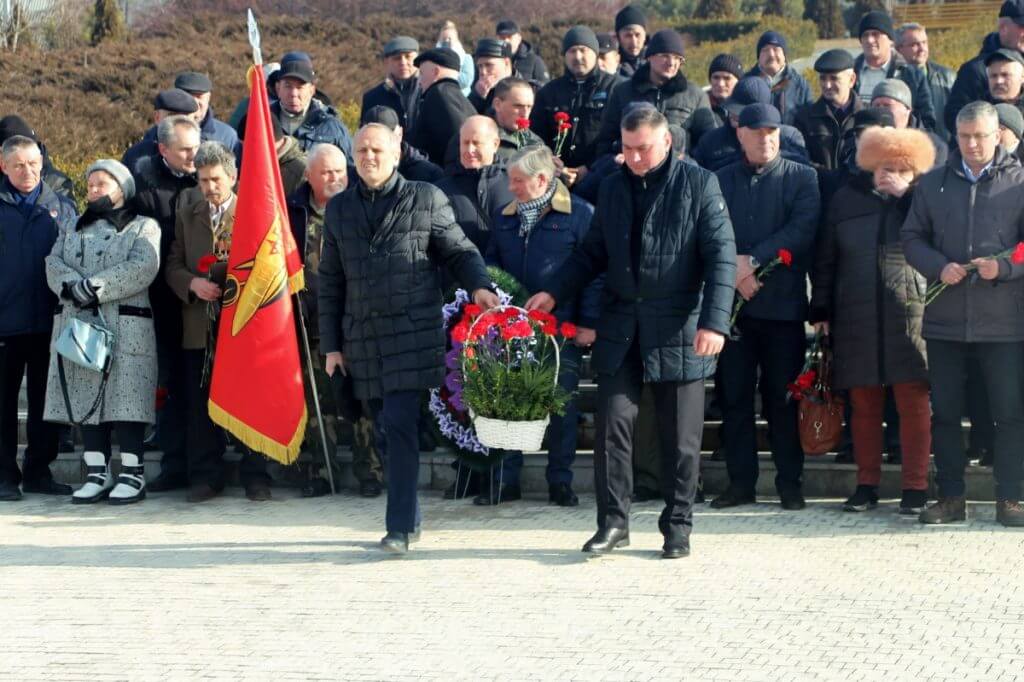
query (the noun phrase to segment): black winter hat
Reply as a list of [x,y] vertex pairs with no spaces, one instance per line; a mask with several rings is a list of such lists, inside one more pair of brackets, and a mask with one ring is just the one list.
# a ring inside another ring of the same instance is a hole
[[667,53],[682,56],[686,53],[682,37],[679,33],[672,29],[661,29],[651,36],[647,48],[647,56]]
[[473,54],[473,58],[510,58],[510,52],[508,44],[504,41],[492,38],[485,38],[478,41],[475,47]]
[[0,144],[14,136],[21,136],[37,140],[35,132],[20,116],[13,114],[0,118]]
[[442,67],[454,70],[459,70],[461,65],[461,60],[458,54],[452,49],[443,47],[437,48],[435,47],[419,54],[414,61],[414,65],[418,67],[425,62],[430,62]]
[[593,30],[587,26],[581,25],[576,25],[569,29],[564,36],[562,43],[562,52],[563,54],[573,47],[578,46],[583,46],[592,49],[595,53],[599,53],[600,49],[600,45],[597,37]]
[[891,112],[887,109],[879,107],[869,107],[853,113],[853,131],[859,132],[866,128],[874,126],[889,127],[895,127],[895,121]]
[[172,88],[158,93],[154,99],[154,109],[164,110],[177,114],[191,114],[197,112],[199,107],[193,96],[183,90],[176,88]]
[[513,35],[521,32],[520,28],[515,20],[508,19],[504,19],[496,23],[495,34],[501,36]]
[[781,116],[777,108],[770,104],[758,103],[754,103],[743,108],[739,115],[738,125],[743,128],[758,129],[770,128],[777,129],[782,126]]
[[814,63],[814,70],[818,73],[835,73],[854,68],[854,60],[850,53],[846,50],[837,48],[825,52]]
[[614,33],[608,32],[597,34],[597,36],[599,47],[598,53],[601,55],[611,52],[617,51],[619,47],[618,41]]
[[769,30],[765,32],[759,37],[756,48],[756,53],[760,56],[761,49],[768,45],[774,45],[782,48],[784,53],[788,53],[788,43],[785,37],[779,32]]
[[177,75],[172,86],[190,93],[206,93],[212,91],[212,83],[208,75],[197,72],[184,72]]
[[890,39],[894,39],[895,34],[891,17],[885,12],[877,10],[873,10],[864,14],[858,26],[858,39],[868,30],[877,30],[887,35]]
[[371,123],[375,123],[383,125],[393,131],[397,129],[399,125],[399,119],[395,110],[384,105],[377,105],[370,108],[364,112],[361,118],[360,125],[365,125]]
[[743,67],[739,59],[731,54],[723,53],[714,57],[709,66],[708,73],[709,79],[715,72],[725,72],[733,74],[738,79],[743,78]]
[[1007,0],[1001,4],[999,15],[1000,18],[1005,17],[1010,18],[1018,25],[1024,25],[1024,0]]
[[616,32],[630,25],[637,25],[646,28],[646,17],[641,9],[633,5],[628,5],[620,10],[615,17],[615,30]]

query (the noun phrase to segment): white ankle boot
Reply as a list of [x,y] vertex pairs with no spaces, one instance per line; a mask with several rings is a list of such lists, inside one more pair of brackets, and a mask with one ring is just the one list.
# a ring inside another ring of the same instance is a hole
[[97,502],[107,497],[114,486],[114,481],[104,454],[102,452],[84,451],[83,458],[87,471],[86,483],[72,494],[72,504],[88,504]]
[[109,503],[115,505],[130,504],[144,500],[146,495],[145,487],[144,468],[138,455],[121,452],[121,467],[116,486],[109,495]]

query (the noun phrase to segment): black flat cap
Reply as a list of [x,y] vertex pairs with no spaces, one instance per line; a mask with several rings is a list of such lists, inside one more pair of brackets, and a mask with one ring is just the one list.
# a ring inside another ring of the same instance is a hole
[[364,112],[361,118],[360,125],[365,125],[371,123],[375,123],[383,125],[394,131],[399,127],[399,119],[395,110],[384,105],[377,105],[370,108]]
[[1001,48],[985,56],[984,63],[986,67],[996,62],[1016,62],[1024,65],[1024,56],[1016,49]]
[[597,36],[599,48],[598,53],[602,55],[612,52],[617,51],[619,47],[617,39],[614,33],[606,32],[604,33],[598,33]]
[[478,41],[475,47],[473,54],[473,58],[511,58],[510,50],[508,45],[505,41],[492,38],[485,38]]
[[740,113],[739,118],[739,127],[755,129],[770,128],[780,128],[782,124],[781,116],[777,108],[770,104],[757,103],[746,106]]
[[419,54],[414,61],[414,65],[418,67],[425,62],[430,62],[442,67],[455,70],[460,70],[461,62],[459,55],[453,49],[442,47],[439,48],[435,47]]
[[2,117],[4,118],[0,119],[0,144],[13,136],[22,136],[34,140],[38,140],[35,132],[24,119],[17,115],[13,114]]
[[895,127],[895,121],[891,112],[887,109],[879,107],[869,107],[853,113],[853,130],[858,133],[866,128],[875,126],[886,127]]
[[1006,0],[1001,6],[1000,11],[998,16],[1010,18],[1018,25],[1024,25],[1024,0]]
[[834,73],[854,68],[854,60],[850,53],[844,49],[833,49],[825,52],[814,62],[814,70],[819,73]]
[[515,21],[508,19],[503,19],[496,24],[495,34],[501,36],[506,36],[521,33],[520,28]]
[[177,114],[191,114],[197,112],[199,107],[193,96],[181,89],[177,88],[172,88],[158,93],[154,99],[154,109],[163,110]]
[[209,77],[205,74],[197,72],[184,72],[177,75],[172,86],[190,93],[196,93],[200,94],[212,91],[212,83]]

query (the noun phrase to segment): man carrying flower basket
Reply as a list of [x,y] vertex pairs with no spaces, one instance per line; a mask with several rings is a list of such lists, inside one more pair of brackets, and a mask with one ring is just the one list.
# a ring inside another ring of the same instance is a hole
[[956,117],[957,151],[950,154],[947,165],[922,176],[901,233],[907,262],[932,283],[926,296],[922,335],[926,342],[932,398],[932,433],[939,501],[919,514],[921,523],[936,524],[966,520],[965,454],[961,438],[968,361],[977,359],[994,421],[994,467],[998,520],[1005,526],[1024,526],[1024,508],[1020,504],[1024,463],[1024,328],[1024,259],[1013,257],[1015,245],[1024,240],[1024,171],[999,145],[998,113],[992,105],[981,101],[966,105]]
[[711,376],[728,331],[736,271],[732,226],[716,178],[705,170],[683,163],[670,154],[672,141],[666,118],[651,105],[633,108],[620,123],[625,166],[604,181],[592,225],[582,245],[526,307],[548,311],[573,301],[584,287],[603,273],[605,278],[592,362],[599,379],[595,470],[599,528],[582,550],[601,555],[628,544],[633,438],[640,393],[645,383],[651,384],[655,394],[658,429],[662,450],[664,509],[658,523],[664,537],[663,558],[689,556],[693,501],[696,491],[704,409],[704,379]]
[[737,134],[744,158],[717,171],[735,232],[737,249],[736,298],[733,322],[738,334],[727,341],[720,360],[715,384],[723,414],[723,437],[730,487],[710,504],[718,509],[754,502],[759,469],[755,417],[755,389],[760,388],[764,413],[769,423],[772,457],[777,469],[775,484],[783,509],[802,509],[805,505],[802,495],[803,452],[799,440],[796,403],[787,400],[787,385],[801,370],[805,348],[804,321],[807,315],[806,274],[821,209],[816,173],[811,168],[780,156],[781,115],[772,104],[748,104],[740,113]]
[[386,551],[404,553],[418,526],[417,484],[419,467],[418,428],[422,391],[440,385],[445,375],[445,333],[442,323],[439,265],[449,269],[481,308],[489,308],[499,303],[481,256],[456,223],[449,202],[440,190],[425,183],[405,181],[396,170],[401,154],[400,142],[394,132],[381,124],[367,124],[356,135],[355,158],[358,180],[327,204],[320,270],[319,308],[320,348],[326,355],[326,372],[346,372],[353,382],[355,398],[371,401],[384,433],[387,461],[387,533],[381,544]]
[[[488,264],[502,268],[525,286],[528,291],[537,291],[552,277],[557,275],[563,265],[580,246],[590,226],[593,210],[587,202],[572,195],[558,179],[553,155],[546,146],[534,146],[519,151],[508,162],[511,192],[517,197],[496,217],[486,259]],[[559,384],[571,395],[578,387],[582,349],[593,343],[600,302],[600,281],[594,280],[578,298],[558,307],[557,321],[579,324],[574,340],[569,338],[561,350]],[[570,398],[563,415],[554,415],[548,430],[548,468],[549,500],[561,506],[577,506],[578,500],[572,489],[572,463],[575,455],[578,415],[575,398]],[[520,493],[519,475],[523,460],[521,454],[512,454],[503,461],[501,479],[504,486],[499,495],[491,495],[486,489],[479,499],[479,504],[489,504],[498,499],[517,499]]]

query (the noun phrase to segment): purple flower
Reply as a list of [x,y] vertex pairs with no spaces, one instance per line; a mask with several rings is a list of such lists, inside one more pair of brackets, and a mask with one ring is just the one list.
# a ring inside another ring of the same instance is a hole
[[454,348],[446,353],[445,360],[446,367],[451,370],[459,370],[461,366],[460,356],[461,352],[459,348]]

